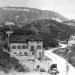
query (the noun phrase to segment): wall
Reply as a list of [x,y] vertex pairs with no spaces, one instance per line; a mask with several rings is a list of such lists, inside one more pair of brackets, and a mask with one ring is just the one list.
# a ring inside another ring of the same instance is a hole
[[[28,42],[29,50],[31,49],[31,45],[32,47],[33,45],[36,52],[35,53],[35,57],[38,58],[39,58],[39,51],[41,53],[41,57],[42,59],[44,54],[43,49],[43,42],[42,41],[36,42],[38,41],[30,41]],[[37,46],[41,46],[41,48],[39,49],[37,49]]]
[[[11,43],[10,46],[11,51],[10,52],[11,55],[20,55],[21,52],[21,56],[24,56],[25,55],[26,57],[25,52],[29,53],[28,54],[28,56],[34,58],[35,56],[36,59],[40,57],[41,57],[42,60],[44,56],[43,41],[42,43],[42,41],[36,42],[38,41],[30,41],[27,43]],[[17,48],[17,46],[21,46],[21,48],[19,49],[15,48],[17,49],[12,49],[12,47],[14,44]],[[32,51],[29,50],[31,50],[31,46],[34,46],[34,55],[32,55]],[[24,45],[28,47],[29,48],[23,49],[22,48],[23,44]],[[40,46],[40,48],[37,48],[37,46]],[[16,54],[13,53],[17,52],[16,53]],[[41,53],[41,54],[40,55],[40,53]]]
[[[23,45],[27,46],[27,44],[25,43],[11,43],[10,46],[10,51],[11,55],[17,55],[21,52],[23,56],[25,52],[28,52],[29,54],[29,49],[25,48],[27,49],[22,49],[22,48]],[[14,45],[16,46],[16,49],[12,49],[13,44]],[[19,49],[17,49],[17,46],[21,46],[21,48]],[[15,51],[17,54],[14,54]]]

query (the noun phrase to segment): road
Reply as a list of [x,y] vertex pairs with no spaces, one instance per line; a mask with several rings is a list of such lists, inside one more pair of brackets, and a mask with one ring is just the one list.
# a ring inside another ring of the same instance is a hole
[[25,73],[21,72],[16,72],[14,71],[9,73],[5,73],[1,71],[0,70],[0,75],[51,75],[51,74],[43,72],[29,72]]
[[60,73],[57,75],[75,75],[75,68],[71,65],[68,63],[69,69],[68,73],[67,71],[66,73],[66,60],[63,58],[53,53],[52,54],[52,50],[47,50],[49,51],[45,51],[45,55],[51,59],[52,59],[53,62],[57,64],[58,69]]

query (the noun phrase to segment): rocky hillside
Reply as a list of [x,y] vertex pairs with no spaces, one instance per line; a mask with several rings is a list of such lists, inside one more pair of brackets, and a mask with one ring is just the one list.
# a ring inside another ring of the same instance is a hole
[[8,21],[15,23],[15,25],[21,26],[32,22],[37,20],[44,19],[54,19],[57,20],[55,19],[63,20],[67,20],[67,19],[58,13],[56,12],[44,10],[34,9],[34,8],[20,7],[2,7],[4,8],[0,8],[0,24],[5,23]]

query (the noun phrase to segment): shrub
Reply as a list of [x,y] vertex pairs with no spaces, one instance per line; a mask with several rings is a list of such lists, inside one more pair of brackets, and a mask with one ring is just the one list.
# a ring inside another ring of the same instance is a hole
[[25,72],[26,71],[23,66],[19,63],[19,60],[15,59],[17,58],[11,57],[10,56],[8,53],[4,52],[1,50],[0,51],[0,70],[4,70],[2,71],[7,72],[11,70],[11,69],[15,69],[17,71],[21,72]]

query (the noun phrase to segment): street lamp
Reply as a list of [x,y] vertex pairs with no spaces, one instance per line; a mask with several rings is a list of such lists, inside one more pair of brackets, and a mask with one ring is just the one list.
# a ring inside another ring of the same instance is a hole
[[10,30],[11,31],[7,31],[6,33],[8,36],[8,50],[9,48],[8,52],[10,49],[10,45],[9,40],[10,36],[13,32],[11,26],[12,26],[16,25],[12,22],[8,21],[4,23],[6,24],[4,25],[9,26]]

